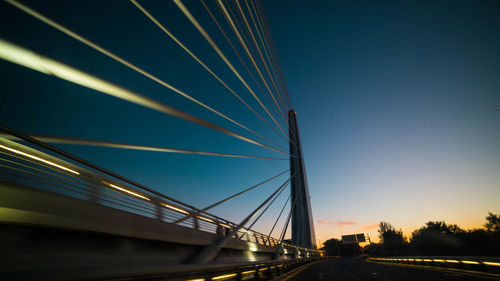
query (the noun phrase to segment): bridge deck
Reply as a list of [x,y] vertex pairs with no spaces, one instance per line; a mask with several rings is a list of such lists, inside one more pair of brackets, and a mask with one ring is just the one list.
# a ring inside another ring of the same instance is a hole
[[[0,264],[0,276],[36,276],[58,272],[62,277],[77,274],[88,279],[96,275],[109,277],[151,274],[173,270],[185,270],[188,265],[180,266],[203,246],[211,244],[219,237],[215,234],[169,223],[90,202],[21,185],[3,182],[0,186],[0,232],[2,236],[0,240],[3,253]],[[254,261],[271,261],[276,251],[275,247],[241,240],[233,238],[227,243],[214,263],[246,263]],[[292,259],[295,252],[291,247],[281,259]]]

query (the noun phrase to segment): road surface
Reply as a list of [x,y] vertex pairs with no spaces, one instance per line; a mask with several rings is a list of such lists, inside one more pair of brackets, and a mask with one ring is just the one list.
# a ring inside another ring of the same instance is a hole
[[366,261],[360,257],[354,257],[352,258],[332,259],[322,262],[317,263],[303,270],[282,279],[282,280],[291,281],[305,280],[310,281],[324,281],[328,280],[343,281],[447,281],[500,280],[500,278],[496,278],[466,275],[465,273],[444,271],[445,270],[434,270],[386,264]]

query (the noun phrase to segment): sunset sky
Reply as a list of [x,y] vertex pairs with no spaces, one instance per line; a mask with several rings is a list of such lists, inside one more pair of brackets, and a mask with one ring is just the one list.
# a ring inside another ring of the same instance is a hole
[[323,240],[354,232],[368,232],[373,239],[377,236],[377,224],[381,221],[388,221],[408,235],[429,220],[443,220],[466,228],[483,226],[488,211],[500,213],[500,111],[494,111],[500,105],[500,22],[498,1],[321,1],[304,3],[293,1],[267,1],[268,15],[294,104],[299,114],[317,232]]
[[[430,220],[443,220],[466,228],[481,227],[488,212],[500,213],[500,112],[495,109],[500,107],[500,1],[318,1],[276,0],[263,3],[300,128],[317,237],[321,241],[353,233],[369,233],[373,241],[377,241],[377,224],[385,220],[408,234]],[[159,113],[35,71],[1,60],[2,92],[0,99],[0,120],[3,125],[30,134],[49,135],[206,151],[275,157],[283,155],[177,118]],[[74,1],[22,1],[37,11],[146,70],[284,146],[289,145],[255,116],[194,60],[181,49],[130,2]],[[57,145],[63,149],[161,192],[201,208],[289,169],[287,160],[243,159],[124,150],[109,148]],[[116,62],[2,1],[0,5],[0,38],[42,54],[249,137],[256,137]],[[172,1],[138,1],[262,115],[266,115],[250,94]],[[253,191],[212,210],[217,215],[239,222],[290,176],[285,174]],[[186,5],[253,88],[258,89],[199,1],[185,1]],[[289,194],[287,189],[254,228],[267,234]],[[213,1],[205,1],[219,20],[226,24]],[[276,228],[281,229],[283,218]]]

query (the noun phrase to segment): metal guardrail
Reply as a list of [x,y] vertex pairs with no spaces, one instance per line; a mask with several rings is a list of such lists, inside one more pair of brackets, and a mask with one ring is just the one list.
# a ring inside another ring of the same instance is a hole
[[[0,127],[0,131],[4,133],[0,138],[0,174],[3,181],[27,185],[39,189],[93,202],[105,206],[159,220],[168,223],[173,223],[198,230],[223,235],[238,226],[235,223],[204,211],[163,194],[135,182],[61,150],[23,134],[7,128]],[[268,246],[274,246],[280,244],[280,240],[250,229],[242,228],[236,239]],[[286,247],[304,251],[308,254],[311,252],[320,253],[313,249],[307,249],[284,243],[281,244]],[[23,141],[22,145],[19,140]]]
[[423,266],[444,268],[476,271],[490,273],[494,274],[500,278],[500,257],[484,257],[462,256],[397,256],[395,257],[368,257],[367,260],[371,261],[380,262],[410,265],[414,265]]
[[128,277],[127,280],[141,280],[149,278],[155,280],[171,280],[175,281],[179,280],[194,281],[207,281],[216,280],[220,281],[227,280],[271,280],[296,268],[315,261],[321,260],[323,258],[315,257],[307,258],[287,260],[281,260],[266,262],[257,262],[241,264],[221,265],[213,265],[189,266],[184,269],[178,269],[174,272],[168,272],[164,274],[152,276],[146,276]]

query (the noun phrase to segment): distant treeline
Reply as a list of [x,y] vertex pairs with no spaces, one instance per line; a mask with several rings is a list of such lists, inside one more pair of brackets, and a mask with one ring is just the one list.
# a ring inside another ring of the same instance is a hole
[[380,222],[378,231],[379,233],[380,243],[373,243],[361,249],[358,244],[343,245],[341,241],[336,239],[331,239],[325,242],[323,248],[330,255],[348,255],[364,253],[381,256],[414,256],[423,255],[430,256],[434,255],[451,256],[500,256],[500,214],[489,213],[483,228],[469,230],[465,230],[454,224],[447,224],[443,221],[429,221],[422,227],[414,231],[409,238],[403,235],[402,229],[397,229],[388,222]]

